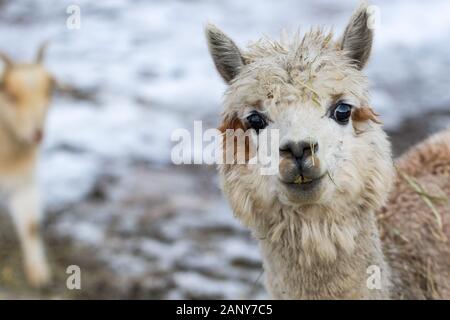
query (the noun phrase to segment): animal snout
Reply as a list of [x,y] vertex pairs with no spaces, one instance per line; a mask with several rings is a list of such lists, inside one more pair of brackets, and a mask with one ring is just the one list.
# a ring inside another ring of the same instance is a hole
[[317,154],[319,150],[319,143],[314,139],[310,138],[305,140],[295,141],[291,140],[287,141],[280,146],[280,151],[282,155],[292,163],[291,170],[295,168],[295,171],[302,175],[307,177],[314,178],[320,175],[320,162],[319,158]]
[[307,140],[295,141],[290,140],[285,143],[279,148],[282,153],[286,153],[291,156],[301,165],[309,158],[316,155],[319,149],[319,145],[317,141],[310,139]]
[[42,142],[43,138],[43,130],[39,129],[35,131],[34,138],[35,143],[39,143],[38,144]]

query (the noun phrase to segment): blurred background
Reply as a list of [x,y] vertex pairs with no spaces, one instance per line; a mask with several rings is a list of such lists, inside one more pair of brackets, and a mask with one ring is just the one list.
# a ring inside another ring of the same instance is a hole
[[[193,129],[193,120],[203,120],[203,126],[216,127],[219,121],[221,97],[225,86],[217,74],[207,51],[203,28],[207,21],[213,22],[233,38],[241,47],[263,35],[278,37],[283,29],[304,31],[315,25],[332,25],[338,37],[359,1],[303,0],[244,0],[153,0],[63,1],[1,0],[0,5],[0,50],[20,61],[30,61],[42,40],[51,40],[45,64],[58,81],[73,90],[56,92],[49,115],[39,170],[40,181],[45,201],[44,233],[54,278],[52,285],[44,290],[33,290],[26,283],[21,263],[21,253],[14,229],[6,212],[0,212],[0,298],[152,298],[163,299],[186,298],[266,298],[262,283],[262,267],[256,242],[237,222],[220,192],[214,166],[175,166],[170,162],[171,132],[177,128]],[[373,55],[366,71],[370,79],[373,108],[380,114],[391,137],[396,156],[414,143],[450,123],[450,0],[373,1],[380,8],[381,24],[376,33]],[[82,276],[81,290],[66,289],[66,268],[70,265],[80,265]],[[68,5],[78,5],[81,10],[81,29],[69,30],[66,26]]]

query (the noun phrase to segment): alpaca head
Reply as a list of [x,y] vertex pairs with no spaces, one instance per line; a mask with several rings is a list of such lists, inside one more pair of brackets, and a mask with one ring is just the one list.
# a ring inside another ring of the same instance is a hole
[[[214,26],[209,25],[206,30],[210,51],[217,69],[229,86],[225,95],[221,129],[253,129],[250,136],[261,134],[264,130],[277,129],[279,134],[279,154],[278,173],[274,175],[260,175],[259,164],[226,164],[221,166],[224,189],[238,215],[258,208],[265,208],[276,203],[296,207],[348,206],[359,201],[364,194],[364,201],[373,207],[380,206],[389,191],[393,169],[389,142],[369,104],[367,80],[362,72],[370,54],[372,42],[372,31],[368,26],[369,15],[364,4],[353,15],[342,37],[334,41],[332,34],[319,29],[313,30],[301,37],[297,35],[290,39],[278,41],[263,39],[251,44],[245,51],[241,51],[232,40]],[[254,144],[256,139],[249,138],[246,146]]]
[[45,43],[38,51],[35,62],[31,63],[14,63],[9,57],[4,54],[0,54],[0,57],[3,63],[3,69],[0,78],[0,89],[1,109],[0,120],[4,120],[4,124],[20,142],[31,144],[40,143],[42,139],[44,124],[54,84],[54,80],[42,64],[44,55]]

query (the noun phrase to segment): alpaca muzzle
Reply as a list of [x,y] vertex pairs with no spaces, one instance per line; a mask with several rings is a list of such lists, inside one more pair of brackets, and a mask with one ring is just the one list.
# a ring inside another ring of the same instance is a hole
[[43,130],[36,130],[35,134],[34,135],[34,141],[36,144],[40,144],[42,142],[44,134],[43,135]]
[[295,142],[290,141],[286,143],[279,149],[282,157],[279,170],[282,181],[286,183],[297,184],[304,184],[309,183],[321,177],[321,163],[317,153],[319,148],[319,144],[311,139],[310,140]]

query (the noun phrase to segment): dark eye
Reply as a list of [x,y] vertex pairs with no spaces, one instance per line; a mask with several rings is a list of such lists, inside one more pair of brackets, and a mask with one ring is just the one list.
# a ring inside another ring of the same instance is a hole
[[332,117],[340,124],[347,124],[351,115],[352,106],[348,104],[344,103],[338,103],[333,112]]
[[264,129],[267,125],[267,123],[263,116],[256,112],[254,112],[247,117],[247,120],[251,127],[257,131]]

